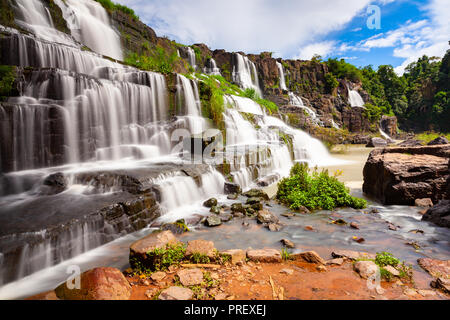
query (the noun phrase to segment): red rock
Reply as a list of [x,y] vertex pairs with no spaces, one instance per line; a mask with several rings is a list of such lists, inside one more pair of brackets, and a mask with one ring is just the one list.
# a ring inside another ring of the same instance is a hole
[[73,289],[69,289],[66,282],[57,287],[55,291],[58,298],[68,300],[128,300],[131,295],[131,287],[130,285],[120,270],[113,268],[96,268],[82,273],[81,275],[80,282],[80,289],[75,288]]
[[212,241],[200,240],[195,240],[189,241],[187,246],[185,255],[188,257],[192,256],[195,253],[208,256],[210,258],[214,258],[216,253],[216,249],[213,242]]
[[295,260],[302,260],[306,262],[312,263],[316,263],[324,265],[326,263],[324,259],[323,259],[314,251],[308,251],[306,252],[300,253],[292,255],[292,256],[294,259]]
[[247,252],[247,256],[249,260],[254,261],[270,263],[274,263],[281,262],[282,260],[281,255],[279,251],[275,249],[261,249],[259,250],[248,250]]

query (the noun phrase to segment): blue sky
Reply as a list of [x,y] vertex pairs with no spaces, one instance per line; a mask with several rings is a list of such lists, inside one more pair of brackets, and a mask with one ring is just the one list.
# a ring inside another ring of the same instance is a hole
[[[160,37],[164,35],[183,44],[205,43],[212,49],[225,49],[229,51],[243,51],[247,53],[258,53],[262,51],[273,51],[275,56],[287,59],[309,59],[316,53],[325,58],[331,57],[344,58],[357,66],[391,64],[400,75],[406,66],[424,54],[442,57],[449,47],[450,33],[450,0],[419,0],[415,1],[397,0],[230,0],[115,0],[134,9],[143,21],[154,29]],[[380,10],[380,29],[368,29],[367,20],[373,15],[373,11],[368,11],[368,7],[376,5]]]

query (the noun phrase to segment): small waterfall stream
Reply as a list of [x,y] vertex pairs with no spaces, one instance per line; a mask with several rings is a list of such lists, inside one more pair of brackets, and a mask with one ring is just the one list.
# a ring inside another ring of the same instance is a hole
[[349,90],[349,102],[352,107],[364,107],[364,101],[357,91],[355,90]]
[[286,83],[284,69],[281,63],[277,62],[276,63],[276,64],[278,68],[280,76],[280,89],[284,90],[288,90]]
[[260,87],[259,82],[256,66],[253,62],[249,60],[249,58],[238,53],[234,53],[233,58],[234,60],[232,77],[234,82],[240,85],[244,89],[254,89],[259,96],[262,97],[262,91]]

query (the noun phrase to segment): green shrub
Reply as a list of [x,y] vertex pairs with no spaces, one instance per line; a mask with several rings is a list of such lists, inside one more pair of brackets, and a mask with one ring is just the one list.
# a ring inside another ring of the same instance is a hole
[[251,88],[248,88],[242,92],[241,96],[244,97],[254,100],[257,103],[266,108],[269,112],[270,115],[274,112],[278,111],[278,106],[274,103],[265,99],[261,98],[258,94],[255,89]]
[[348,188],[334,176],[330,176],[327,169],[319,172],[315,168],[310,175],[309,169],[307,164],[296,163],[291,170],[290,177],[281,180],[278,186],[277,199],[288,206],[295,211],[303,206],[311,210],[323,209],[326,210],[332,210],[337,207],[351,207],[356,209],[360,209],[366,207],[367,202],[363,199],[357,198],[350,195]]
[[152,261],[154,270],[167,270],[170,266],[174,264],[178,264],[183,261],[186,250],[185,245],[181,243],[176,245],[168,245],[164,248],[157,248],[151,251],[147,252],[148,259]]
[[176,50],[171,53],[169,53],[162,47],[158,45],[151,49],[148,55],[139,55],[136,53],[132,53],[127,56],[125,60],[126,64],[133,66],[142,70],[153,71],[165,74],[173,73],[175,63],[179,58],[176,52]]
[[11,93],[15,79],[15,67],[12,66],[0,65],[0,100],[4,100],[11,95]]
[[376,254],[375,263],[379,266],[381,267],[390,266],[396,267],[400,262],[400,260],[394,257],[391,253],[387,252],[381,252]]
[[129,15],[135,20],[139,20],[139,18],[132,9],[120,4],[112,2],[111,0],[94,0],[96,1],[102,5],[107,11],[120,11]]

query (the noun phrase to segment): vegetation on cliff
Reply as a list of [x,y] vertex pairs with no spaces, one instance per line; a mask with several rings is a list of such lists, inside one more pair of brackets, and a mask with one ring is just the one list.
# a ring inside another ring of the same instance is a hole
[[357,209],[361,209],[366,207],[366,200],[351,196],[348,189],[344,184],[337,179],[337,174],[330,176],[327,169],[319,172],[315,169],[310,173],[307,163],[297,163],[291,170],[289,178],[284,178],[278,185],[277,199],[289,206],[292,210],[297,210],[303,207],[313,210],[321,209],[326,210],[332,210],[338,207],[351,207]]
[[111,12],[116,10],[121,11],[129,15],[135,19],[135,20],[139,20],[139,18],[132,9],[123,5],[116,3],[115,3],[110,0],[94,0],[100,3],[105,9]]
[[4,101],[7,97],[11,96],[11,91],[13,90],[13,86],[15,79],[15,67],[11,66],[0,65],[0,101]]

